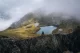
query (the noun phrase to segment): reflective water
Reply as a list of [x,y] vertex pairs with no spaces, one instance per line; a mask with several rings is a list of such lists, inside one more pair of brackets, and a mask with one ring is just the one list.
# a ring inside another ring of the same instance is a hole
[[41,29],[36,33],[38,34],[42,34],[43,31],[44,33],[45,34],[52,34],[52,31],[56,29],[58,27],[50,26],[46,26],[44,27],[40,27]]

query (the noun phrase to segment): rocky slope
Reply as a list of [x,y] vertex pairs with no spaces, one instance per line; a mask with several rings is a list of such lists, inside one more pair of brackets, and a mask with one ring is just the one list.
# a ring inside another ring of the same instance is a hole
[[79,44],[80,40],[80,27],[79,27],[76,29],[75,30],[72,34],[64,35],[57,34],[53,35],[45,36],[41,36],[34,38],[27,39],[23,40],[17,40],[4,37],[3,39],[1,36],[0,41],[0,53],[61,53],[66,52],[64,53],[69,52],[77,53],[80,52],[80,42]]

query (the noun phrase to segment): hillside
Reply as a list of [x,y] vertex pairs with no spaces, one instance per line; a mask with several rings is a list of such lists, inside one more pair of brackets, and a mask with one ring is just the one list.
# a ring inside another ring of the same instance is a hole
[[28,20],[32,18],[33,18],[39,22],[40,23],[40,27],[43,26],[52,26],[52,25],[57,27],[57,28],[54,32],[53,30],[53,34],[56,33],[58,33],[58,29],[63,29],[63,32],[61,33],[66,33],[64,34],[69,33],[71,32],[69,31],[73,31],[77,26],[80,26],[80,21],[79,21],[74,17],[76,16],[73,16],[61,13],[54,13],[46,14],[34,13],[30,13],[26,15],[22,18],[22,19],[15,23],[13,23],[13,26],[12,24],[11,28],[15,28],[20,27],[23,22]]
[[32,19],[28,20],[28,21],[23,23],[20,27],[16,28],[12,28],[14,29],[10,28],[4,31],[0,32],[1,37],[2,36],[6,36],[12,38],[21,38],[19,39],[23,38],[23,39],[27,38],[31,37],[29,38],[37,36],[39,36],[35,33],[40,29],[39,25],[40,24]]
[[[32,14],[34,13],[30,13],[26,15],[20,20],[19,21],[12,24],[11,27],[4,31],[0,32],[0,35],[5,36],[5,34],[9,37],[23,38],[26,38],[38,36],[40,35],[36,35],[36,32],[41,29],[39,28],[42,26],[51,26],[49,25],[54,26],[58,27],[57,28],[57,29],[53,31],[53,34],[58,34],[59,30],[58,32],[59,29],[63,29],[63,31],[59,33],[67,34],[72,33],[77,26],[80,26],[80,22],[79,22],[72,16],[61,14],[56,14],[58,13],[54,14],[56,13],[46,14],[48,15],[42,14],[34,14],[36,13]],[[38,25],[39,23],[40,25],[36,27],[35,25]],[[69,17],[69,19],[64,18],[66,17]]]
[[[71,19],[67,20],[64,21],[63,19],[60,24],[59,24],[57,29],[53,31],[53,34],[56,34],[54,33],[59,34],[57,33],[67,34],[72,33],[75,29],[76,28],[78,27],[76,26],[80,26],[80,22],[77,22],[76,19]],[[62,29],[62,31],[59,31],[59,29]]]
[[43,14],[38,13],[34,12],[36,13],[30,13],[25,15],[23,18],[16,22],[12,24],[11,28],[16,28],[20,26],[21,26],[21,24],[25,21],[29,20],[29,19],[33,18],[38,21],[41,25],[45,26],[46,25],[59,25],[63,22],[72,23],[73,22],[77,23],[75,22],[79,23],[78,22],[80,23],[76,18],[75,16],[65,14],[61,13],[57,13]]

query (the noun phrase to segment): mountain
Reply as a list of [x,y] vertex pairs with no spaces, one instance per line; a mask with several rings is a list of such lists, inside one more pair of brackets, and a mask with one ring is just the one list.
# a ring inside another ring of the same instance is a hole
[[[16,28],[20,27],[23,23],[28,21],[28,20],[36,18],[34,16],[32,13],[28,13],[30,14],[25,15],[23,18],[16,22],[12,24],[10,28]],[[35,20],[36,20],[37,19],[35,19]]]
[[[58,33],[58,29],[63,29],[63,33],[69,33],[69,30],[73,31],[77,26],[80,26],[80,22],[78,22],[74,16],[70,16],[65,14],[60,13],[62,14],[58,13],[44,14],[40,14],[36,13],[38,14],[34,13],[30,13],[26,15],[20,20],[19,21],[12,24],[11,27],[4,31],[0,32],[0,35],[4,36],[2,35],[6,36],[5,35],[12,37],[24,38],[31,37],[35,36],[33,37],[38,36],[40,35],[36,35],[36,32],[41,29],[39,28],[42,26],[47,26],[51,25],[52,27],[52,25],[57,27],[58,28],[54,31],[52,32],[54,33]],[[37,27],[35,27],[35,25],[39,25],[37,24],[41,24]]]
[[13,28],[8,28],[7,30],[0,32],[1,37],[2,36],[6,36],[12,38],[18,38],[23,39],[27,38],[31,37],[29,38],[37,36],[39,36],[35,33],[40,29],[39,24],[38,22],[32,19],[31,19],[29,20],[28,21],[23,23],[20,27],[16,28],[11,29]]
[[[72,33],[75,29],[76,28],[79,26],[80,26],[80,22],[75,19],[76,18],[71,18],[73,19],[63,20],[62,20],[57,29],[53,31],[53,34],[56,34],[54,33],[59,34],[57,33],[67,34]],[[63,29],[62,30],[60,33],[59,29]]]
[[57,13],[43,14],[38,13],[34,12],[36,13],[30,13],[26,15],[21,19],[19,21],[12,24],[11,28],[16,28],[20,26],[21,26],[22,23],[29,20],[29,19],[33,18],[39,22],[41,26],[43,26],[47,25],[45,26],[50,25],[56,25],[54,26],[59,25],[63,22],[66,23],[64,22],[68,23],[70,23],[68,24],[75,22],[73,23],[78,23],[79,22],[80,24],[79,20],[78,22],[75,16],[73,16],[61,13]]

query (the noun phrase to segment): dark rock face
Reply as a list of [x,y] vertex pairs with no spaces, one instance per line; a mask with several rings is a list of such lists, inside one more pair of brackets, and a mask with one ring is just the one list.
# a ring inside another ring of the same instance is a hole
[[8,38],[0,38],[0,53],[62,53],[66,51],[70,52],[70,51],[75,53],[80,52],[80,28],[78,27],[72,34],[64,35],[57,34],[55,35],[42,36],[34,38],[23,40],[15,40]]
[[16,42],[16,45],[21,49],[21,53],[54,53],[52,52],[56,53],[60,53],[62,51],[59,50],[60,42],[57,42],[60,40],[56,39],[56,37],[54,35],[55,39],[51,39],[53,38],[50,36],[44,37],[46,36],[42,37],[43,36],[40,37],[26,40],[22,40],[21,42],[21,40]]
[[0,40],[0,53],[20,53],[20,48],[18,47],[17,46],[14,41],[15,40],[8,39],[4,38],[6,39],[3,38],[1,39]]
[[65,35],[67,36],[62,36],[62,40],[63,48],[65,48],[65,50],[73,51],[75,53],[80,52],[80,28],[79,27],[76,29],[75,30],[72,34]]

